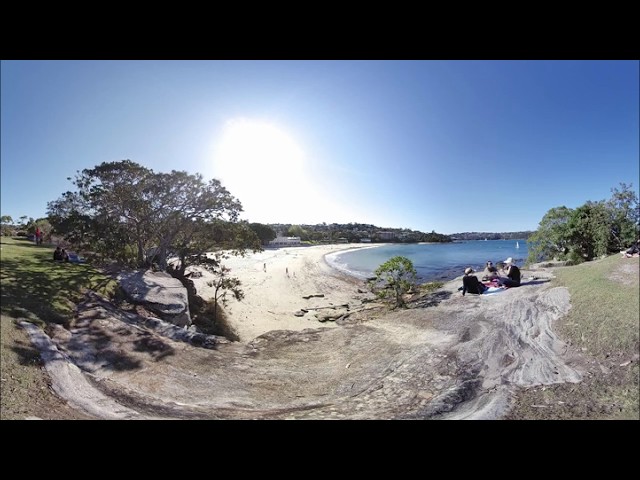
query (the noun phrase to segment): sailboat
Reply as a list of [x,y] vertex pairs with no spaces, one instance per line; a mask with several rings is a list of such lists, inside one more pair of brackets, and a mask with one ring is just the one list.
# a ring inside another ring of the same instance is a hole
[[517,240],[516,244],[516,248],[521,248],[519,247],[519,243]]

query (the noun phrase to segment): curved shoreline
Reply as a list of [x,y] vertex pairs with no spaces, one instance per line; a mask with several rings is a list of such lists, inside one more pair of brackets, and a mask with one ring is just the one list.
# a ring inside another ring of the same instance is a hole
[[[273,330],[287,330],[298,331],[308,328],[331,328],[335,326],[332,322],[319,323],[312,315],[295,316],[304,309],[330,308],[334,305],[355,304],[360,302],[364,294],[358,292],[359,283],[363,280],[335,267],[326,259],[326,255],[356,248],[372,248],[368,245],[356,246],[339,244],[341,245],[320,245],[303,248],[295,247],[287,247],[266,250],[241,257],[231,257],[223,262],[231,270],[230,274],[240,280],[245,296],[241,303],[230,299],[225,310],[228,321],[242,342],[248,342],[260,335]],[[199,295],[206,299],[213,298],[214,289],[206,284],[212,277],[206,271],[202,271],[202,277],[193,279],[194,283]]]

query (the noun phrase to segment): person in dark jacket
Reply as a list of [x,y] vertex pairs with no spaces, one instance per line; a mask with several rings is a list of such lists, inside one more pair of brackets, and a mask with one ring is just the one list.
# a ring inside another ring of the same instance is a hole
[[499,277],[498,280],[499,285],[509,287],[519,287],[521,284],[521,274],[520,270],[517,266],[513,264],[513,260],[510,256],[509,258],[505,260],[505,271],[508,277]]
[[633,255],[638,256],[640,253],[640,240],[638,240],[638,241],[625,251],[621,252],[622,256],[628,258],[635,256]]
[[463,280],[462,295],[464,296],[466,292],[473,294],[482,294],[488,288],[483,284],[481,283],[475,275],[470,275],[475,271],[470,267],[466,268],[464,273]]
[[53,254],[53,260],[56,261],[63,261],[63,257],[61,247],[57,245],[56,249]]

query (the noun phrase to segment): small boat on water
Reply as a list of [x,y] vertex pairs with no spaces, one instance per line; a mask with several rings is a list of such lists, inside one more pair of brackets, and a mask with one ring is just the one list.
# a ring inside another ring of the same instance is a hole
[[521,248],[519,247],[519,243],[517,240],[516,244],[516,248]]

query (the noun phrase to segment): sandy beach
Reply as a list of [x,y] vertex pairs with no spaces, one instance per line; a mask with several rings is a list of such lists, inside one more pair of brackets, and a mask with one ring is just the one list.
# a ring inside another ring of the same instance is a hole
[[[232,257],[223,262],[231,271],[231,275],[240,279],[245,297],[240,303],[229,296],[228,304],[225,309],[230,324],[242,342],[247,342],[260,335],[272,330],[288,330],[299,331],[307,328],[336,327],[333,322],[320,323],[312,312],[298,318],[293,314],[303,309],[322,308],[317,312],[332,310],[325,307],[348,304],[351,306],[360,305],[362,299],[370,295],[359,293],[358,289],[362,290],[362,281],[349,276],[330,266],[325,260],[325,255],[355,248],[371,248],[371,245],[321,245],[308,247],[293,247],[270,249],[243,257]],[[199,295],[206,299],[213,298],[213,289],[205,284],[211,279],[204,271],[202,277],[193,279]],[[309,295],[324,295],[321,297],[302,298]]]

